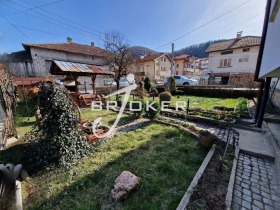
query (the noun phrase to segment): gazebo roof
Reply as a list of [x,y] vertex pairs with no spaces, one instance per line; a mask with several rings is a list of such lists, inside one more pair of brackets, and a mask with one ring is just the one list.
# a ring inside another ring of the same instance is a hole
[[112,71],[111,72],[107,66],[98,66],[89,64],[85,64],[73,62],[69,62],[63,61],[53,60],[53,61],[50,68],[50,73],[53,75],[64,75],[83,76],[103,75],[114,75],[114,74]]

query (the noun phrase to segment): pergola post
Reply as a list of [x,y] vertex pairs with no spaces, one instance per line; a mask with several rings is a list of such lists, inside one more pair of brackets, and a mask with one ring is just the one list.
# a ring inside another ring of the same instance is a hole
[[97,74],[91,76],[92,83],[92,85],[93,95],[95,92],[95,85],[96,75]]

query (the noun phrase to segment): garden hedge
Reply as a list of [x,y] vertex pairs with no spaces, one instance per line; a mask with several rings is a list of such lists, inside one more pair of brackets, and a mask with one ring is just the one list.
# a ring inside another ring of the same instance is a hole
[[[251,99],[258,96],[259,90],[260,89],[237,89],[229,88],[226,86],[187,86],[183,87],[178,87],[176,92],[173,92],[172,95],[179,95],[204,96],[216,98],[238,98],[242,97],[246,98]],[[158,88],[157,88],[159,93],[164,92],[164,88],[160,87]]]

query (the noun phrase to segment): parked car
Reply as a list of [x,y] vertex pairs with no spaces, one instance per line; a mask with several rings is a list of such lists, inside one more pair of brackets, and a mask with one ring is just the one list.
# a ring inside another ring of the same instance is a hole
[[[177,86],[190,85],[198,85],[198,81],[194,79],[190,79],[184,76],[180,75],[177,75],[173,77],[176,79],[176,84]],[[165,77],[163,81],[163,84],[167,83],[167,82],[169,78],[170,77]]]
[[[134,78],[133,80],[128,80],[127,78],[123,77],[120,79],[120,84],[119,82],[120,86],[121,87],[125,87],[135,83],[135,82]],[[112,86],[116,86],[117,85],[115,81],[114,83],[113,81]]]

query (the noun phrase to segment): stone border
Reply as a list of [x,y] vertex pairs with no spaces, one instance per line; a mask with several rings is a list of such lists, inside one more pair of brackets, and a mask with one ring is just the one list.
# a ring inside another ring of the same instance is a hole
[[213,146],[212,146],[204,160],[196,174],[188,188],[180,202],[176,210],[185,210],[185,209],[189,202],[191,196],[195,188],[198,183],[198,182],[211,159],[215,151],[216,146],[214,143]]
[[15,202],[15,209],[18,210],[23,210],[22,201],[22,196],[21,187],[21,183],[20,181],[16,181],[16,185],[15,188],[16,186],[15,197],[16,197]]
[[235,157],[233,161],[233,163],[230,179],[228,186],[226,197],[225,201],[226,207],[225,209],[227,210],[231,210],[231,206],[233,197],[233,193],[235,178],[237,166],[237,164],[239,156],[239,150],[240,152],[238,145],[235,149]]

